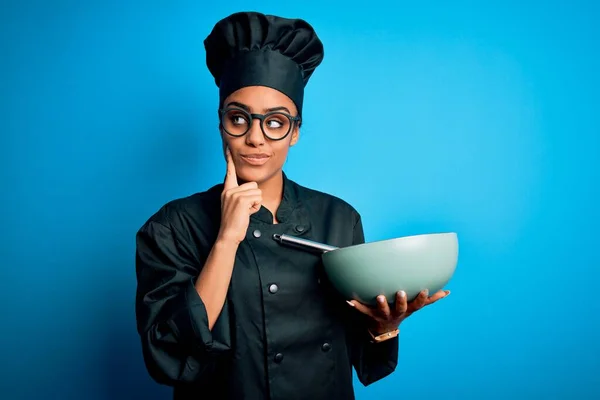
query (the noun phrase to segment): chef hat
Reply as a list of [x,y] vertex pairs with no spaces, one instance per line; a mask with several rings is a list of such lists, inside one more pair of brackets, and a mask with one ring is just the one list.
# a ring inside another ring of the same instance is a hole
[[288,96],[295,104],[300,115],[302,110],[304,89],[315,69],[321,63],[324,56],[323,45],[313,29],[306,21],[299,19],[291,19],[254,12],[241,12],[230,15],[217,23],[204,42],[207,66],[220,90],[220,107],[227,96],[239,89],[248,86],[266,86],[277,90]]

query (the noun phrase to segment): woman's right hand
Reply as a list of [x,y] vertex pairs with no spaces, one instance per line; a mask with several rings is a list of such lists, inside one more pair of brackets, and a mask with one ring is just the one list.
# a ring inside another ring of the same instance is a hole
[[250,182],[239,185],[237,180],[237,176],[235,167],[230,150],[226,149],[227,172],[221,197],[221,221],[219,234],[218,238],[223,241],[233,242],[237,245],[244,240],[249,224],[250,216],[260,210],[262,202],[262,193],[256,182]]

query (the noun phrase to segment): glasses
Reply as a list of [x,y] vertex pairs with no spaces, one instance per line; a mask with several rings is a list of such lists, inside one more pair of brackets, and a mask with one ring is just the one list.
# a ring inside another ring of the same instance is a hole
[[254,119],[259,120],[261,129],[263,133],[268,139],[275,140],[281,140],[288,136],[296,122],[300,121],[300,117],[294,117],[284,112],[279,111],[275,111],[264,114],[260,114],[250,113],[242,109],[236,108],[227,108],[219,111],[221,125],[227,134],[234,137],[239,137],[243,136],[249,131]]

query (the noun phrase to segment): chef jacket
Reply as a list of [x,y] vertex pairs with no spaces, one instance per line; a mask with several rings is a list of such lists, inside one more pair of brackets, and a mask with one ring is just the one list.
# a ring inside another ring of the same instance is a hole
[[364,315],[352,308],[327,279],[320,255],[282,245],[273,239],[273,234],[286,234],[342,247],[365,242],[360,214],[350,205],[337,197],[304,187],[292,181],[283,173],[283,197],[276,214],[279,224],[274,224],[271,212],[264,207],[251,216],[246,237],[238,248],[225,304],[213,328],[209,331],[206,309],[194,286],[219,231],[222,183],[209,189],[165,204],[141,227],[136,236],[136,266],[137,278],[136,313],[144,360],[149,375],[159,383],[172,386],[175,400],[200,399],[342,400],[354,399],[352,365],[360,382],[366,386],[387,376],[396,369],[398,354],[398,338],[372,344]]

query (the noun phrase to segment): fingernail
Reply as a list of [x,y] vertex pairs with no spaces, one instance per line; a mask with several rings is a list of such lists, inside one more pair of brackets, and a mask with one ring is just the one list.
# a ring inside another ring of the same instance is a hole
[[399,293],[401,298],[407,297],[406,296],[406,295],[405,291],[400,291]]
[[447,297],[451,292],[450,290],[446,290],[445,292]]
[[350,301],[346,301],[351,307],[355,307],[355,305]]
[[424,292],[427,297],[429,294],[429,289],[425,289]]
[[386,299],[382,296],[378,296],[377,299],[380,303],[383,303],[385,300]]

